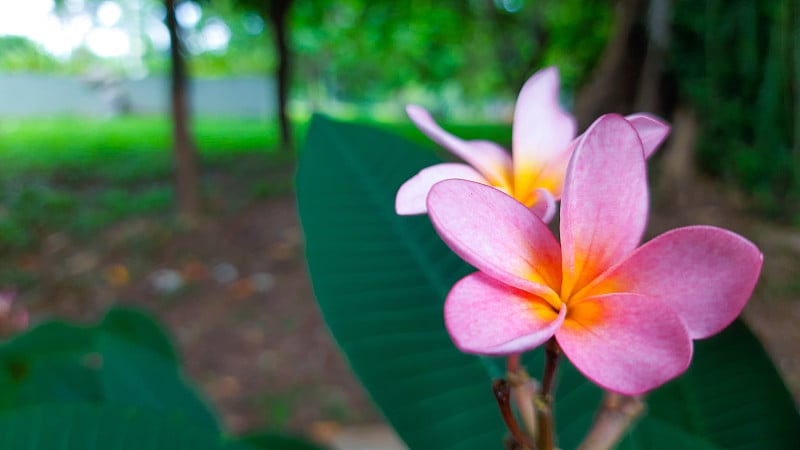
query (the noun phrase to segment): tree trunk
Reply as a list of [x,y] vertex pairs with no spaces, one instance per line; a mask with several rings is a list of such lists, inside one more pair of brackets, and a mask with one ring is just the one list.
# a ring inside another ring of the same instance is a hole
[[663,75],[667,59],[670,36],[670,18],[671,0],[650,0],[650,5],[647,14],[647,30],[648,42],[647,51],[638,85],[638,90],[634,106],[634,111],[657,112],[663,112],[664,88]]
[[200,210],[198,163],[197,151],[190,133],[190,115],[188,101],[187,76],[181,41],[178,34],[178,26],[175,14],[175,0],[165,0],[167,26],[170,34],[171,76],[171,106],[173,131],[177,200],[180,214],[186,217],[194,217]]
[[289,29],[287,25],[288,13],[293,0],[272,0],[267,7],[269,19],[273,28],[275,49],[278,56],[278,64],[276,73],[278,86],[278,116],[281,134],[281,145],[284,150],[291,150],[293,146],[291,126],[288,116],[287,107],[290,84],[291,55],[288,47]]
[[793,140],[793,149],[795,160],[796,177],[800,180],[800,4],[794,2],[789,10],[789,15],[791,16],[789,30],[793,30],[790,38],[792,43],[789,46],[792,52],[791,58],[792,62],[790,71],[794,73],[790,85],[795,97],[792,110],[794,115],[794,135],[789,138]]
[[614,27],[615,32],[608,42],[598,65],[588,83],[580,89],[576,97],[575,112],[580,129],[584,129],[601,114],[612,112],[629,113],[636,99],[638,83],[647,49],[647,37],[640,20],[647,6],[647,0],[618,0],[616,8]]
[[670,204],[679,208],[688,204],[691,194],[695,187],[696,176],[695,165],[696,148],[699,126],[696,114],[690,106],[681,105],[675,110],[672,132],[668,145],[663,149],[660,164],[659,190],[664,193]]

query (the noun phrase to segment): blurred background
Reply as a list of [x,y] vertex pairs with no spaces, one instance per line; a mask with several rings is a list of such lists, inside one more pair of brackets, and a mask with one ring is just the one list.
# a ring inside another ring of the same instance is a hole
[[540,67],[557,65],[562,77],[562,102],[576,114],[582,130],[602,113],[648,111],[673,122],[672,136],[651,164],[653,211],[650,234],[690,222],[720,225],[748,236],[765,251],[765,272],[745,317],[764,341],[794,394],[800,400],[800,232],[800,5],[785,0],[618,0],[614,1],[542,0],[316,0],[312,1],[272,0],[0,0],[0,287],[13,291],[33,322],[54,316],[93,321],[112,304],[136,305],[155,313],[176,340],[189,374],[218,408],[227,426],[237,432],[265,426],[328,436],[342,425],[376,422],[380,418],[350,373],[323,326],[307,278],[292,185],[296,157],[312,112],[381,127],[435,149],[404,115],[405,103],[426,105],[445,126],[460,137],[490,139],[508,146],[515,96],[526,79]]

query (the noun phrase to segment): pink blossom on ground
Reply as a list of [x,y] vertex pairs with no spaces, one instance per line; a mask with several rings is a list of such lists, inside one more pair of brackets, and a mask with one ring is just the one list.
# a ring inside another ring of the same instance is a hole
[[[556,68],[550,66],[535,73],[521,89],[515,109],[512,133],[512,155],[499,145],[486,141],[465,141],[443,130],[424,108],[414,105],[407,106],[407,113],[420,130],[433,140],[466,162],[438,164],[425,169],[402,185],[398,191],[395,204],[397,213],[403,215],[422,214],[427,211],[425,199],[432,184],[447,179],[467,179],[491,186],[512,196],[531,209],[547,223],[556,212],[555,203],[560,199],[568,163],[577,143],[575,118],[559,105],[559,75]],[[639,132],[646,156],[650,156],[667,136],[670,126],[654,116],[640,113],[625,117]]]
[[28,328],[29,322],[29,316],[27,310],[22,307],[15,306],[14,302],[16,298],[16,291],[8,289],[0,291],[0,337],[8,336],[22,331]]
[[434,184],[427,198],[428,213],[439,235],[459,255],[480,270],[455,284],[445,302],[445,324],[456,346],[465,352],[488,355],[509,355],[531,350],[554,336],[567,357],[587,377],[606,389],[633,396],[652,389],[684,372],[692,359],[692,339],[705,338],[723,329],[738,316],[750,296],[760,273],[763,256],[751,242],[729,231],[709,226],[684,227],[663,234],[640,247],[648,210],[648,195],[643,140],[630,121],[618,115],[606,115],[597,120],[576,143],[563,186],[559,243],[541,219],[530,208],[505,193],[477,182],[453,179]]

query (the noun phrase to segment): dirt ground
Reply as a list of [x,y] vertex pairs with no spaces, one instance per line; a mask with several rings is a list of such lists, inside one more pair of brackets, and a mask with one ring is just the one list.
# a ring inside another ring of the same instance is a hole
[[78,249],[65,235],[57,234],[46,239],[35,262],[26,262],[41,273],[44,289],[30,295],[32,319],[54,316],[94,321],[112,304],[133,305],[153,312],[170,331],[185,362],[189,377],[195,380],[220,413],[229,430],[238,432],[267,427],[287,427],[304,433],[321,422],[346,423],[375,421],[378,417],[327,332],[315,302],[305,266],[301,234],[294,198],[286,196],[254,204],[227,218],[202,219],[188,228],[149,219],[137,219],[119,224],[98,237],[89,248]]
[[[293,197],[287,195],[257,202],[228,217],[202,220],[186,229],[154,220],[137,219],[121,223],[97,237],[92,245],[80,247],[59,233],[44,240],[40,253],[20,262],[39,272],[43,281],[39,291],[24,294],[35,319],[56,315],[92,320],[113,303],[139,306],[157,314],[175,338],[191,378],[197,381],[230,429],[237,432],[266,427],[286,427],[303,432],[320,432],[340,424],[375,422],[380,419],[332,341],[316,308],[303,257],[303,242]],[[753,219],[741,200],[710,184],[700,185],[690,201],[676,202],[665,194],[654,195],[654,209],[649,229],[651,234],[689,223],[715,224],[738,231],[754,240],[766,254],[764,274],[744,316],[765,343],[800,405],[800,248],[800,231]]]

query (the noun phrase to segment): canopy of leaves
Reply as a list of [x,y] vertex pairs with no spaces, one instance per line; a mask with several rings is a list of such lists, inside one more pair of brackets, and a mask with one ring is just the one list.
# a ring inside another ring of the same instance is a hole
[[513,96],[528,76],[543,64],[560,65],[568,84],[580,83],[597,59],[609,32],[611,13],[607,4],[566,1],[507,1],[415,0],[407,2],[349,0],[340,2],[298,2],[294,7],[292,19],[293,40],[299,56],[298,79],[307,82],[317,81],[318,89],[336,97],[358,100],[377,99],[391,91],[426,87],[442,91],[455,90],[468,99],[482,99],[499,95]]
[[36,43],[24,37],[16,36],[0,36],[0,71],[7,72],[30,71],[45,72],[54,70],[58,67],[59,63],[56,59],[49,55]]
[[798,172],[797,101],[799,73],[797,3],[774,0],[756,2],[747,0],[698,2],[680,0],[674,1],[672,67],[682,90],[699,112],[702,129],[699,152],[701,166],[710,173],[723,176],[755,195],[764,211],[783,216],[797,215],[800,196],[800,176]]

